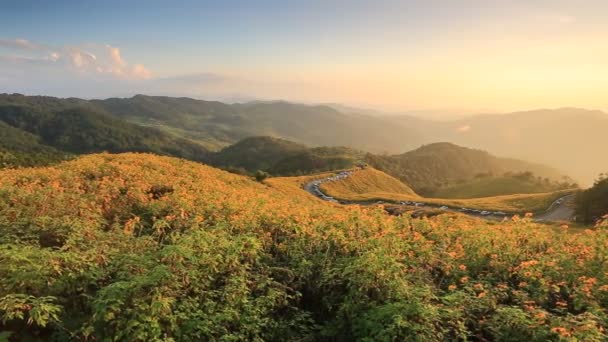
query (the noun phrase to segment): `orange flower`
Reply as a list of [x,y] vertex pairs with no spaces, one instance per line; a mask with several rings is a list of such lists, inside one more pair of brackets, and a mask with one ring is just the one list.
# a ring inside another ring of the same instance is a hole
[[465,271],[467,269],[466,265],[461,264],[457,267],[462,271]]
[[450,291],[456,290],[457,286],[453,284],[451,285],[449,285],[448,288]]
[[563,327],[555,327],[551,329],[551,331],[560,335],[560,336],[567,337],[571,336],[570,332],[565,328]]

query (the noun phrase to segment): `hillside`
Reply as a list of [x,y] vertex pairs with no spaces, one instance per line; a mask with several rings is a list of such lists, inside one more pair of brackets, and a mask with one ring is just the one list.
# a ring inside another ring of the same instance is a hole
[[212,155],[210,162],[214,165],[221,167],[241,168],[250,172],[258,170],[268,171],[281,160],[300,154],[308,149],[306,146],[294,143],[286,140],[269,137],[249,137],[231,145]]
[[306,146],[282,139],[269,137],[250,137],[242,140],[215,153],[210,154],[207,162],[212,165],[226,169],[240,171],[240,173],[253,173],[259,169],[274,175],[288,175],[305,174],[340,169],[352,167],[363,159],[364,153],[343,147],[324,147],[310,148]]
[[558,171],[546,166],[513,159],[495,157],[484,151],[466,148],[449,143],[433,143],[400,155],[384,156],[367,154],[366,161],[371,165],[407,183],[418,193],[424,195],[431,195],[439,189],[463,183],[481,176],[499,176],[509,172],[531,172],[535,175],[553,180],[561,180],[562,176]]
[[414,335],[425,341],[469,340],[557,340],[560,336],[589,341],[605,339],[608,323],[607,280],[602,260],[608,260],[607,235],[601,226],[584,234],[568,234],[520,219],[496,224],[452,214],[428,220],[388,217],[381,210],[327,204],[311,196],[292,183],[273,179],[264,184],[181,159],[142,154],[98,154],[46,168],[0,171],[0,336],[17,340],[162,340],[350,340],[404,340]]
[[62,152],[51,147],[41,144],[38,136],[32,134],[11,126],[1,121],[0,122],[0,168],[13,167],[24,167],[45,165],[58,162],[66,159],[70,157],[69,153]]
[[[20,139],[31,138],[30,144],[44,145],[45,151],[59,150],[64,153],[81,154],[105,151],[112,152],[149,152],[180,157],[192,160],[203,160],[208,153],[206,149],[196,143],[164,133],[155,129],[142,127],[113,117],[85,106],[63,109],[60,105],[56,105],[57,110],[43,109],[43,105],[34,107],[14,104],[10,105],[0,105],[0,122],[4,123],[4,127],[9,126],[22,132]],[[18,147],[13,146],[10,151],[18,151]],[[16,139],[15,133],[11,135]]]

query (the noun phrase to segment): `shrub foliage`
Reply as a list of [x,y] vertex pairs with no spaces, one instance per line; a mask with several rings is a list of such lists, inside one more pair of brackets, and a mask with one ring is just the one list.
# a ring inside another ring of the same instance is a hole
[[194,340],[263,341],[358,340],[362,341],[527,340],[533,341],[560,340],[605,341],[608,322],[608,232],[603,226],[577,235],[546,229],[524,218],[493,224],[456,215],[442,215],[431,220],[386,216],[381,210],[333,205],[317,200],[294,185],[254,181],[192,162],[143,154],[100,154],[83,157],[54,167],[0,171],[0,338],[19,340],[68,340],[189,341]]

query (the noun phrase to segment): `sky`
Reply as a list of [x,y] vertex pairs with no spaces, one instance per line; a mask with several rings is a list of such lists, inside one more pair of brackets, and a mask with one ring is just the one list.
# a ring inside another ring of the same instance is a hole
[[402,1],[316,0],[131,1],[0,0],[0,92],[89,98],[126,97],[139,93],[235,101],[279,99],[311,103],[339,103],[391,111],[467,112],[510,111],[540,108],[573,107],[608,109],[608,1],[540,0],[438,0]]

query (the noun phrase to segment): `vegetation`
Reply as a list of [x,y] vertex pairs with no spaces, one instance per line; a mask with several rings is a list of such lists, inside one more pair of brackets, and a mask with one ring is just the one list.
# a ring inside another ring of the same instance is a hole
[[215,166],[242,174],[251,174],[258,170],[262,170],[273,175],[299,175],[348,168],[353,166],[362,159],[363,153],[346,148],[338,147],[325,147],[311,148],[285,140],[271,137],[250,137],[210,155],[208,163]]
[[586,223],[594,223],[602,218],[606,215],[608,215],[608,174],[601,174],[592,187],[578,194],[576,201],[576,210],[577,220]]
[[518,194],[544,193],[575,188],[578,188],[577,184],[567,181],[555,181],[548,178],[537,177],[531,172],[512,173],[510,172],[500,176],[480,175],[469,181],[436,190],[431,196],[439,198],[451,198],[458,199],[473,198],[497,196],[501,195]]
[[606,341],[608,324],[608,229],[599,226],[580,235],[546,229],[524,218],[495,224],[457,215],[440,215],[430,220],[388,216],[376,209],[327,204],[303,192],[291,179],[269,179],[264,184],[185,160],[141,154],[98,154],[46,168],[0,171],[0,335],[15,340],[248,340],[298,341],[327,340],[413,340],[436,341],[455,340]]
[[41,144],[38,137],[34,135],[8,125],[0,120],[0,168],[38,166],[52,164],[69,158],[70,154],[57,150],[49,146]]
[[524,194],[517,194],[487,197],[466,199],[432,198],[423,198],[413,192],[409,187],[390,176],[378,170],[367,168],[366,170],[354,172],[351,176],[341,180],[323,183],[321,187],[324,193],[336,198],[353,201],[386,201],[390,202],[413,201],[439,205],[445,205],[459,208],[464,207],[474,209],[510,212],[511,213],[540,212],[544,211],[557,199],[577,190],[573,189],[560,190],[546,193]]

